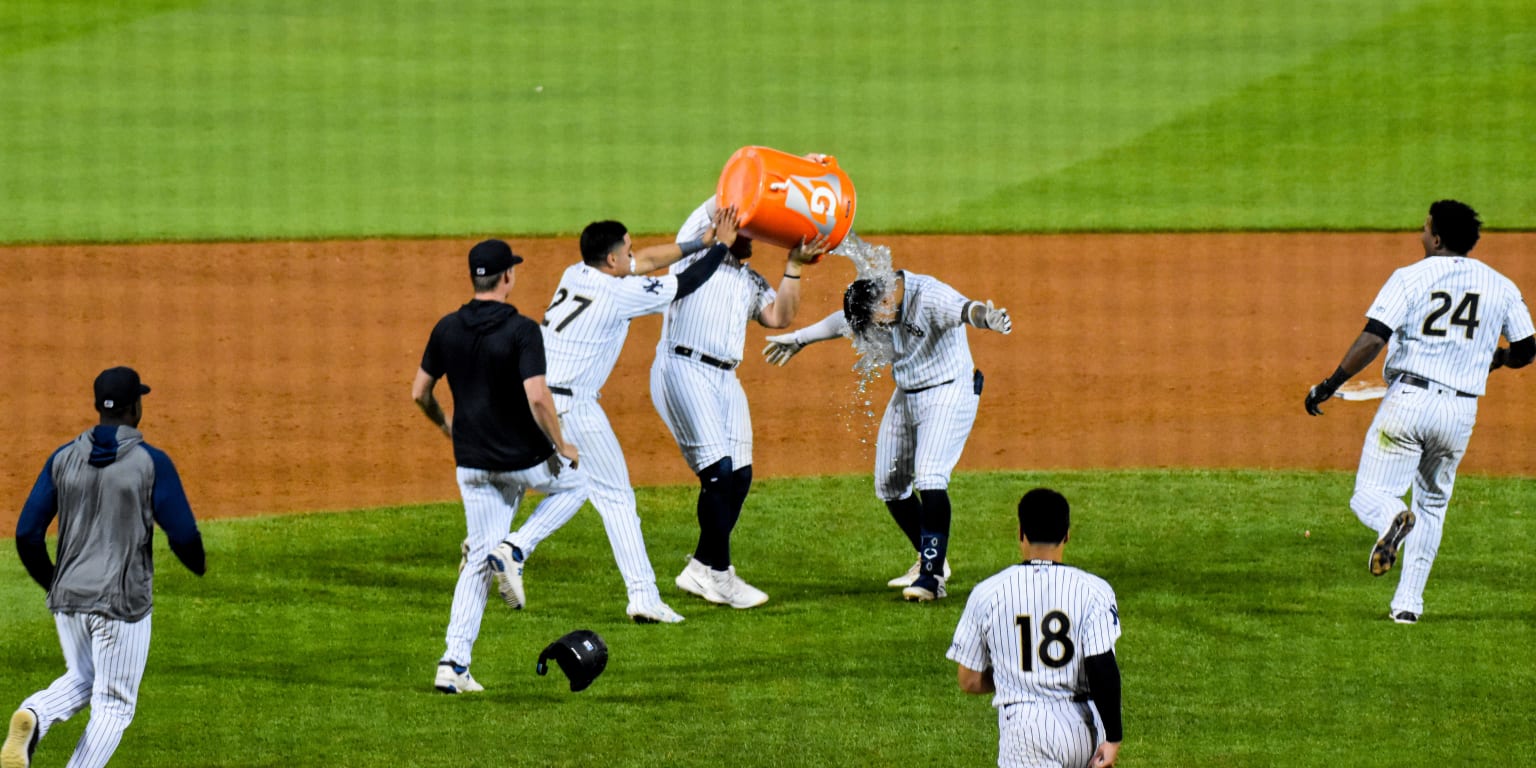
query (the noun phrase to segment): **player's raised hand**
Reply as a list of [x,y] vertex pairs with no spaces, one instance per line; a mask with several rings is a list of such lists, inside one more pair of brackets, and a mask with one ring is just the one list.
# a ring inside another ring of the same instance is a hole
[[805,346],[795,341],[794,334],[784,334],[780,335],[767,337],[768,344],[763,351],[764,358],[771,364],[782,367]]
[[986,305],[985,321],[988,329],[1007,335],[1011,333],[1011,319],[1006,309],[994,306],[993,302],[989,300]]
[[734,206],[716,210],[713,219],[713,225],[711,229],[706,235],[706,245],[712,245],[714,241],[722,243],[729,247],[733,246],[738,235],[739,219],[738,209]]
[[808,241],[803,238],[800,244],[790,251],[789,256],[790,260],[802,265],[812,264],[819,261],[820,257],[828,251],[828,245],[830,241],[830,234],[823,234],[813,240]]

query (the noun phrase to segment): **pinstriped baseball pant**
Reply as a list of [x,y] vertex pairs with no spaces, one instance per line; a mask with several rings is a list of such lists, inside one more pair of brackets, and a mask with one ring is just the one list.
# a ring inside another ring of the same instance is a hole
[[653,363],[650,382],[653,405],[672,434],[692,472],[696,473],[728,457],[736,470],[752,464],[753,434],[747,398],[735,372],[721,369],[662,350]]
[[595,398],[582,396],[569,397],[556,394],[555,399],[566,438],[580,448],[580,466],[590,479],[590,500],[601,516],[618,567],[630,599],[648,602],[660,600],[654,572],[647,555],[634,491],[620,444],[600,403]]
[[909,495],[914,487],[919,490],[945,490],[975,422],[980,398],[975,394],[971,377],[963,377],[953,382],[915,393],[907,393],[898,389],[893,392],[882,419],[876,443],[875,474],[876,494],[883,501],[892,501]]
[[1097,747],[1100,730],[1096,725],[1095,714],[1087,703],[1067,701],[1025,702],[1004,705],[998,709],[999,739],[998,765],[1002,768],[1085,768]]
[[[465,511],[469,548],[464,569],[460,572],[453,599],[443,660],[470,666],[473,644],[477,638],[486,605],[491,577],[487,556],[502,540],[510,541],[528,557],[541,541],[571,519],[587,499],[588,481],[585,473],[560,459],[561,471],[553,473],[548,463],[517,471],[495,471],[458,467],[456,471]],[[529,489],[547,494],[517,531],[508,533],[524,494]]]
[[1361,522],[1381,536],[1390,526],[1393,518],[1406,507],[1401,497],[1412,488],[1411,502],[1417,521],[1403,545],[1399,583],[1391,604],[1392,610],[1422,613],[1425,586],[1442,538],[1443,525],[1459,465],[1467,447],[1476,418],[1478,399],[1457,396],[1454,391],[1434,383],[1429,390],[1398,381],[1391,385],[1367,433],[1363,447],[1351,507]]
[[134,623],[88,614],[59,614],[54,615],[67,672],[47,688],[27,698],[20,706],[36,712],[40,739],[55,723],[65,721],[89,705],[91,709],[88,723],[68,764],[68,768],[96,768],[107,764],[135,714],[137,695],[147,660],[151,636],[151,617],[147,616]]

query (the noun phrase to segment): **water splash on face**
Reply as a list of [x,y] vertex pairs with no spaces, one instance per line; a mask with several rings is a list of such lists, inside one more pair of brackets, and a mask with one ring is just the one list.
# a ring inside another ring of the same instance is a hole
[[[851,339],[858,359],[852,368],[858,376],[854,402],[849,410],[850,422],[861,422],[869,432],[877,417],[872,389],[884,368],[896,359],[891,329],[872,326],[863,333],[851,335]],[[858,279],[871,279],[879,282],[888,294],[895,289],[895,276],[889,247],[866,243],[851,231],[832,253],[849,259],[856,267]],[[869,443],[868,437],[861,437],[861,442]],[[849,423],[849,431],[855,431],[854,425]]]

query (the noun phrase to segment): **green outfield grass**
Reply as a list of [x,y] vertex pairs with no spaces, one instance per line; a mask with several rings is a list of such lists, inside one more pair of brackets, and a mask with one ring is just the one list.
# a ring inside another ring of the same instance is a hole
[[1416,227],[1429,200],[1453,194],[1474,202],[1494,228],[1536,228],[1536,203],[1520,170],[1536,162],[1536,72],[1530,65],[1536,6],[1525,0],[1087,0],[1059,3],[804,0],[722,6],[693,0],[460,2],[248,0],[11,0],[0,11],[0,242],[573,233],[595,218],[619,217],[641,232],[670,232],[712,188],[723,161],[739,146],[754,144],[837,154],[861,192],[857,228],[867,232]]
[[[671,582],[694,538],[691,489],[641,489],[649,546],[667,597],[689,620],[678,626],[637,626],[625,622],[623,593],[597,515],[587,509],[534,554],[528,568],[529,609],[518,614],[491,604],[473,666],[487,693],[449,698],[430,689],[454,580],[463,513],[454,504],[203,523],[211,570],[201,581],[185,573],[161,544],[154,644],[137,718],[117,754],[123,765],[267,766],[632,766],[986,765],[995,758],[995,719],[986,699],[961,695],[944,654],[965,598],[976,581],[1014,561],[1012,504],[1036,483],[1061,488],[1074,503],[1074,536],[1068,559],[1107,578],[1117,589],[1125,631],[1118,648],[1126,691],[1126,766],[1526,765],[1536,761],[1536,747],[1521,735],[1532,720],[1536,618],[1530,598],[1536,480],[1465,477],[1459,483],[1422,623],[1404,628],[1383,618],[1396,576],[1373,580],[1364,569],[1371,538],[1346,509],[1352,478],[1345,473],[1147,472],[958,475],[952,599],[931,606],[905,605],[883,582],[910,564],[907,547],[861,477],[758,482],[735,539],[740,572],[773,596],[767,606],[746,612],[714,607],[679,594]],[[60,651],[40,595],[7,546],[0,554],[0,705],[7,709],[61,672]],[[532,671],[542,645],[578,626],[600,631],[613,649],[608,671],[580,695]],[[38,765],[61,765],[84,725],[82,716],[55,729],[40,747]]]

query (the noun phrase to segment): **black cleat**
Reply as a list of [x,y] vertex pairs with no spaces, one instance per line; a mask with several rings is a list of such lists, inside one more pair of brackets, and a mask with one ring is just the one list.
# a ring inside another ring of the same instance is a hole
[[1370,573],[1374,576],[1381,576],[1390,570],[1394,563],[1405,538],[1413,530],[1417,517],[1409,510],[1404,510],[1394,517],[1392,524],[1387,531],[1376,543],[1371,552],[1368,563]]

